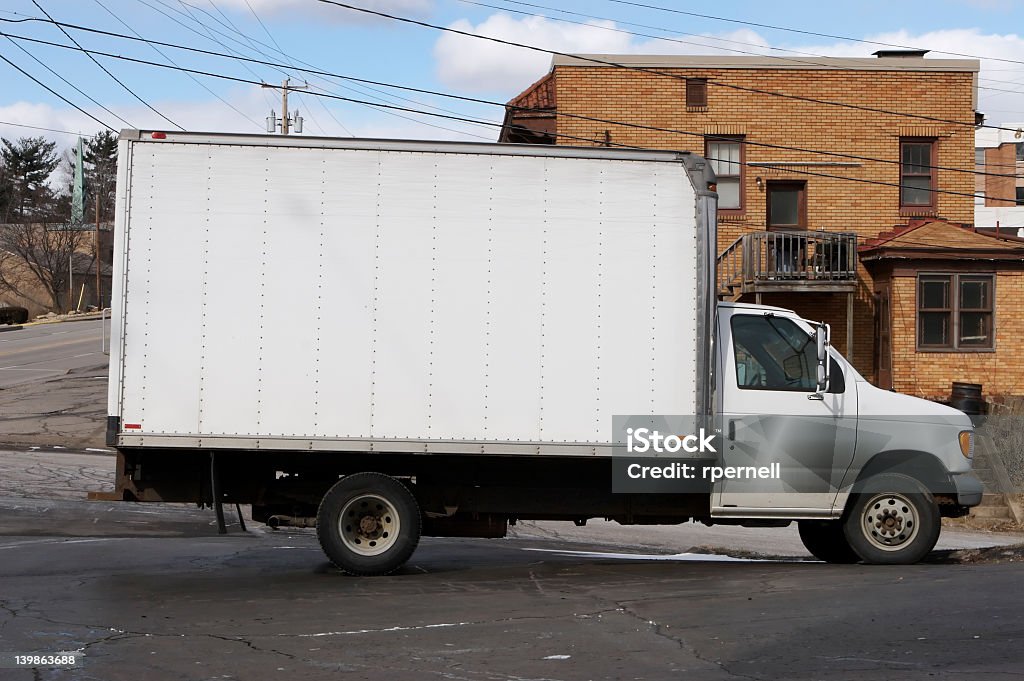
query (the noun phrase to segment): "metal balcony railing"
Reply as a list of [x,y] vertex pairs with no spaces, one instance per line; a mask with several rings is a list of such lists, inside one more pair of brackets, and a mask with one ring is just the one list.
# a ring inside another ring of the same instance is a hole
[[766,231],[745,234],[734,242],[723,252],[718,261],[720,295],[738,297],[745,293],[795,291],[847,291],[855,288],[857,276],[856,232],[802,231]]

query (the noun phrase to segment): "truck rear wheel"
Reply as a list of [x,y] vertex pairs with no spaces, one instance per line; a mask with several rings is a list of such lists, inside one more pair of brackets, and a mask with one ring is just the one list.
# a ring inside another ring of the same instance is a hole
[[865,562],[877,564],[910,564],[918,562],[928,554],[936,544],[941,528],[940,511],[931,493],[916,479],[901,474],[882,474],[866,480],[857,491],[844,521],[844,533],[851,547]]
[[843,523],[839,521],[826,521],[806,520],[798,523],[800,537],[804,545],[813,556],[827,563],[842,564],[852,564],[860,561],[860,556],[853,550],[845,536]]
[[411,556],[418,544],[421,530],[420,509],[411,492],[399,481],[389,476],[377,473],[358,473],[341,478],[325,495],[320,505],[317,517],[317,534],[321,547],[333,563],[346,573],[361,576],[386,575],[401,567]]

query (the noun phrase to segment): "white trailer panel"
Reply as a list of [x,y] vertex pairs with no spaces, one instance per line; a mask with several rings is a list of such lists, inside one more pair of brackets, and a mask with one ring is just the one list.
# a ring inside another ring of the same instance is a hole
[[122,143],[117,247],[115,319],[121,319],[121,337],[114,345],[110,415],[119,418],[119,445],[388,450],[591,453],[610,440],[612,414],[696,413],[702,384],[699,282],[705,275],[698,198],[680,154],[488,145],[169,134],[158,140],[135,132]]

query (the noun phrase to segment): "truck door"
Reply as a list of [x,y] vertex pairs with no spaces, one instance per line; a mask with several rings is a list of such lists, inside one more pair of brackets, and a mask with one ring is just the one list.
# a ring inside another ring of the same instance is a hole
[[[816,372],[816,344],[812,335],[793,319],[759,309],[722,307],[719,316],[719,422],[723,431],[719,463],[726,475],[716,482],[712,497],[712,515],[742,517],[829,517],[841,480],[855,453],[857,407],[856,382],[843,373],[843,364],[831,358],[829,390],[815,398]],[[753,475],[764,470],[781,475],[767,478]],[[772,472],[773,463],[780,465]]]

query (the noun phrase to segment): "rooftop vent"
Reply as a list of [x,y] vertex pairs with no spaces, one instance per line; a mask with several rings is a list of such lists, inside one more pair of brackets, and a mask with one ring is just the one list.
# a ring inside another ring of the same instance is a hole
[[923,58],[930,50],[904,49],[893,49],[891,50],[880,50],[873,53],[873,55],[879,58]]

